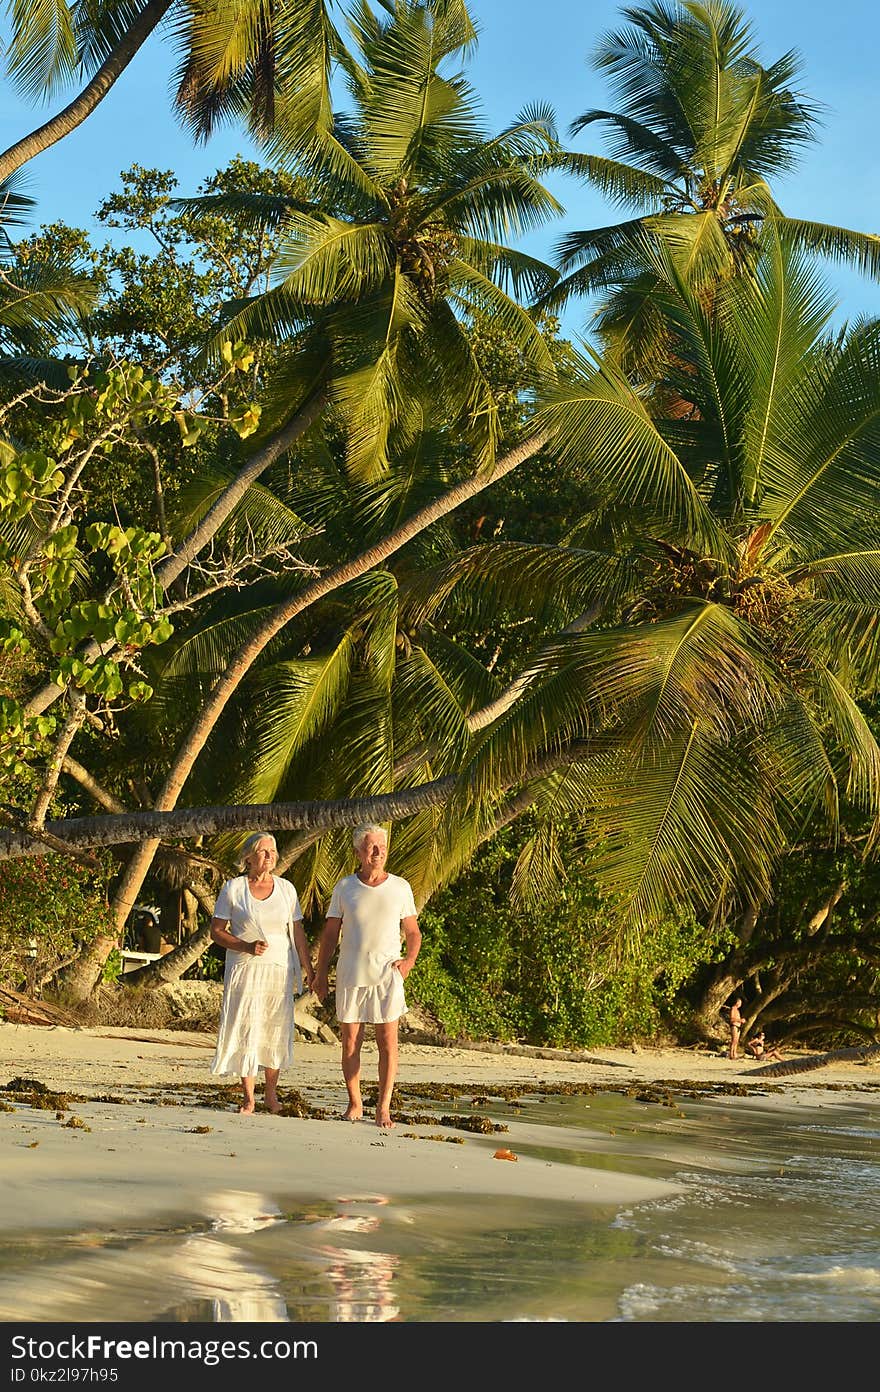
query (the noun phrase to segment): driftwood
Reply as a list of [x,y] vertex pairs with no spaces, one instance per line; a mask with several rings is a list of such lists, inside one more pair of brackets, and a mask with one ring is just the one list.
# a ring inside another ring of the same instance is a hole
[[748,1077],[780,1077],[813,1070],[833,1063],[846,1061],[865,1062],[880,1056],[880,1043],[869,1045],[843,1048],[790,1060],[783,1059],[777,1062],[749,1071]]
[[80,1028],[80,1022],[72,1014],[58,1007],[17,992],[7,987],[0,986],[0,1010],[4,1019],[12,1023],[17,1023],[55,1027]]

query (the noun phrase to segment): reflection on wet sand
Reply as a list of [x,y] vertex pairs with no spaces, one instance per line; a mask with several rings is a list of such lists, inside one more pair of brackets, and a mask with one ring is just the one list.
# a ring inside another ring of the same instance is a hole
[[[33,1269],[0,1276],[0,1319],[41,1321],[81,1319],[131,1321],[160,1319],[164,1312],[193,1302],[211,1302],[215,1321],[287,1320],[289,1316],[276,1279],[260,1270],[249,1255],[226,1240],[206,1233],[191,1234],[172,1244],[167,1234],[118,1237],[125,1246],[101,1247],[84,1253],[81,1248],[64,1260],[44,1262]],[[253,1233],[284,1220],[275,1202],[265,1196],[241,1191],[226,1191],[207,1196],[205,1203],[213,1233]]]
[[[327,1244],[319,1245],[315,1253],[327,1259],[326,1273],[334,1289],[333,1318],[335,1322],[384,1322],[400,1319],[400,1308],[394,1298],[392,1288],[400,1263],[399,1255],[369,1249]],[[331,1235],[354,1233],[377,1233],[380,1227],[380,1216],[374,1212],[363,1212],[347,1207],[337,1215],[318,1222],[313,1226]],[[339,1205],[386,1205],[388,1200],[385,1196],[359,1200],[341,1199]]]
[[[93,1249],[84,1251],[88,1236],[78,1236],[76,1250],[63,1257],[0,1276],[0,1320],[37,1321],[70,1321],[81,1319],[120,1321],[156,1321],[193,1305],[209,1305],[215,1322],[288,1322],[291,1318],[278,1278],[260,1266],[250,1253],[229,1240],[236,1235],[247,1236],[288,1223],[275,1201],[264,1195],[230,1190],[206,1196],[203,1209],[209,1217],[209,1232],[189,1233],[176,1241],[172,1233],[95,1235]],[[335,1236],[377,1232],[381,1221],[375,1212],[358,1211],[365,1206],[379,1207],[389,1201],[381,1196],[354,1200],[338,1199],[336,1215],[308,1223],[308,1233],[321,1231],[328,1239],[299,1254],[325,1274],[332,1290],[328,1317],[339,1322],[397,1320],[400,1312],[391,1290],[400,1259],[397,1255],[335,1243]]]

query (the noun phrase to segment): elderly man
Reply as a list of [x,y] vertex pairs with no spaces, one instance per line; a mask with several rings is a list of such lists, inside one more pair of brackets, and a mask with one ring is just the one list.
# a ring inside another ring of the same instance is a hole
[[[352,839],[359,863],[358,871],[340,880],[333,891],[321,939],[313,989],[321,1001],[327,996],[329,965],[342,935],[336,974],[336,1010],[342,1041],[342,1069],[349,1099],[344,1119],[354,1122],[364,1117],[360,1083],[360,1057],[366,1023],[374,1025],[379,1057],[378,1073],[379,1093],[375,1118],[378,1127],[391,1128],[390,1104],[398,1063],[398,1021],[407,1010],[403,984],[419,954],[421,939],[412,889],[407,881],[384,870],[388,847],[386,829],[372,824],[356,828]],[[405,954],[401,957],[401,936],[405,939]]]

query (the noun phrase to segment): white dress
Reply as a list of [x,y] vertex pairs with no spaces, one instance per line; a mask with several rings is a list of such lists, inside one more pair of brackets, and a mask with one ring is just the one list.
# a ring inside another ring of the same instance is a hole
[[239,1077],[256,1076],[260,1068],[280,1069],[290,1065],[293,1057],[295,994],[302,989],[298,958],[293,941],[293,923],[302,918],[298,897],[291,882],[274,876],[273,892],[266,900],[255,899],[249,888],[246,874],[223,884],[212,916],[228,921],[229,931],[238,937],[253,938],[255,927],[262,931],[269,946],[261,956],[226,950],[224,989],[216,1051],[210,1067],[212,1074],[232,1074]]
[[365,885],[356,873],[339,880],[334,890],[326,916],[341,918],[341,943],[336,975],[336,1016],[340,1023],[391,1023],[407,1013],[403,977],[393,964],[401,957],[402,919],[417,916],[411,885],[404,878],[389,874],[378,886]]

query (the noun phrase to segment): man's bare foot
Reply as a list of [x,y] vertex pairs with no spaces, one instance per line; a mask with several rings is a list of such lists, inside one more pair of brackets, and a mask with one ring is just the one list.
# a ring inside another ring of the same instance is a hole
[[281,1106],[277,1098],[271,1099],[266,1098],[265,1102],[266,1110],[275,1115],[279,1114],[281,1110]]
[[254,1113],[255,1107],[254,1103],[247,1104],[243,1103],[238,1107],[238,1113],[242,1115],[250,1115]]
[[376,1116],[376,1126],[383,1129],[393,1129],[395,1125],[390,1116],[390,1112],[381,1112],[377,1111]]
[[341,1119],[351,1122],[361,1121],[363,1117],[363,1112],[362,1107],[350,1105],[342,1115]]

